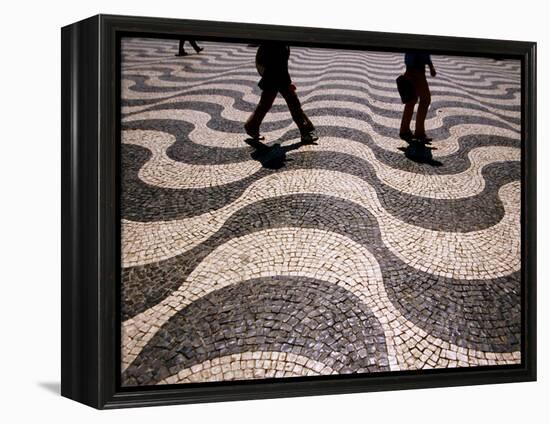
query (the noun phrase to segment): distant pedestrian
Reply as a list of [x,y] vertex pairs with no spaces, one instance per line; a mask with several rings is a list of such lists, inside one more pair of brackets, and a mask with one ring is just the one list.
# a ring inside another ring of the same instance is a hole
[[[400,136],[403,140],[410,141],[415,140],[421,142],[428,142],[432,140],[427,137],[425,130],[425,121],[431,101],[431,95],[425,72],[426,65],[428,65],[432,77],[436,77],[436,71],[429,54],[425,53],[405,53],[405,62],[406,68],[405,77],[411,81],[414,88],[414,95],[412,99],[405,104],[400,129]],[[416,116],[415,133],[413,134],[410,128],[410,125],[414,111],[414,107],[418,101],[418,107]]]
[[[178,52],[175,56],[184,56],[188,54],[184,49],[184,43],[186,39],[180,39],[179,42]],[[204,49],[200,47],[199,47],[194,39],[187,39],[189,43],[197,53],[199,53]]]
[[260,139],[260,126],[266,114],[271,108],[278,93],[282,95],[286,102],[294,121],[300,130],[302,143],[311,143],[319,139],[314,132],[315,129],[312,123],[306,115],[302,108],[296,92],[296,87],[292,83],[288,68],[288,62],[290,54],[290,48],[286,44],[275,42],[268,42],[260,45],[257,51],[256,58],[256,66],[261,78],[258,84],[262,91],[260,100],[255,110],[244,125],[246,133],[252,138],[256,140]]

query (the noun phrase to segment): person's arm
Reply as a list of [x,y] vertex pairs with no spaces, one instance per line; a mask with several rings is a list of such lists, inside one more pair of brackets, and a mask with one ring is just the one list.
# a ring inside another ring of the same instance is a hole
[[430,75],[433,77],[435,77],[437,74],[434,66],[432,62],[431,57],[429,54],[427,57],[427,63],[430,69]]

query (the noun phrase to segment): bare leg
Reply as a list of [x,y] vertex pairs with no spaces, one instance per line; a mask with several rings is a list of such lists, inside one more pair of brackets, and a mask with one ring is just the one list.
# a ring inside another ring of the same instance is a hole
[[406,103],[403,112],[400,128],[400,135],[404,135],[411,134],[410,125],[414,111],[414,108],[418,99],[416,98]]
[[416,117],[415,137],[420,138],[426,138],[425,125],[425,121],[427,114],[431,101],[431,95],[427,81],[425,76],[423,74],[422,77],[417,78],[417,91],[419,98],[419,104]]

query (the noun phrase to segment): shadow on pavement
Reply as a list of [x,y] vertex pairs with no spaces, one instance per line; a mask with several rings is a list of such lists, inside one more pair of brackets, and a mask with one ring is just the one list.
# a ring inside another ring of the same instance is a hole
[[270,146],[264,144],[258,140],[249,138],[244,141],[255,150],[251,154],[251,158],[261,163],[262,167],[269,169],[281,169],[289,159],[286,156],[287,152],[295,150],[304,145],[302,142],[295,143],[285,146],[281,146],[280,143],[276,143]]
[[405,155],[408,159],[417,163],[426,164],[431,166],[438,167],[443,165],[443,163],[439,161],[433,159],[432,151],[436,148],[426,146],[423,142],[411,141],[407,147],[399,147],[399,150],[403,151]]

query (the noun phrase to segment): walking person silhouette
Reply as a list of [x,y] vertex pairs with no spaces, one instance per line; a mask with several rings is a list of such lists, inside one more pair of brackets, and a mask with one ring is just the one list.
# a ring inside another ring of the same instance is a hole
[[[184,56],[188,54],[184,49],[184,44],[186,40],[186,39],[180,39],[179,42],[178,52],[175,56]],[[203,48],[199,47],[194,39],[187,39],[189,43],[197,53],[199,53],[203,50],[205,50]]]
[[[425,120],[431,101],[431,95],[425,72],[426,65],[428,65],[432,77],[436,77],[436,71],[429,54],[425,53],[405,53],[405,62],[406,68],[405,77],[409,79],[412,83],[415,91],[415,96],[405,104],[400,127],[400,138],[409,142],[413,140],[426,143],[432,140],[427,137],[425,130]],[[414,111],[414,107],[418,101],[418,107],[416,116],[415,133],[413,134],[410,128],[410,125]]]
[[267,42],[261,44],[257,50],[256,59],[256,66],[261,78],[258,84],[262,91],[259,102],[255,110],[246,122],[244,126],[246,132],[253,140],[260,140],[260,126],[267,113],[271,108],[278,93],[282,95],[286,102],[292,117],[299,129],[302,143],[311,143],[318,140],[314,126],[303,110],[300,102],[296,93],[296,87],[292,83],[288,68],[288,62],[290,54],[290,49],[287,45],[277,42]]

